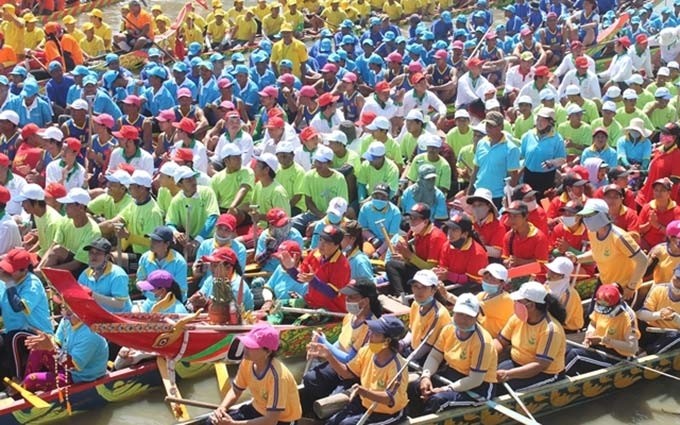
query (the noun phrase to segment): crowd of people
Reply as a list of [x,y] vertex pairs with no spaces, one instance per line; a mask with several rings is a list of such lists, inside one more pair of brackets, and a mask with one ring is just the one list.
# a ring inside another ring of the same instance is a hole
[[[42,268],[68,269],[104,308],[112,312],[187,313],[212,306],[220,292],[243,311],[262,310],[275,325],[284,318],[273,309],[277,303],[348,313],[336,344],[317,334],[308,354],[325,361],[305,374],[301,400],[255,399],[251,408],[226,413],[244,389],[268,374],[267,385],[292,384],[284,364],[272,358],[279,344],[275,328],[264,324],[242,339],[247,354],[231,392],[212,418],[218,424],[265,415],[271,423],[293,422],[314,398],[357,383],[355,400],[329,420],[335,424],[353,424],[374,401],[379,404],[369,421],[398,422],[403,416],[473,403],[469,389],[484,397],[495,395],[504,381],[519,391],[612,363],[587,348],[594,347],[620,357],[668,350],[677,344],[680,327],[680,124],[680,71],[675,24],[680,5],[658,11],[646,5],[628,10],[630,20],[619,28],[616,1],[520,1],[504,8],[500,21],[484,0],[462,15],[448,2],[351,0],[263,2],[249,9],[239,0],[228,10],[217,0],[207,15],[190,5],[176,28],[157,4],[148,12],[135,0],[122,7],[123,25],[115,34],[96,8],[81,29],[71,17],[39,27],[32,13],[18,15],[13,4],[4,5],[0,36],[0,59],[9,76],[0,76],[0,299],[5,327],[0,358],[1,372],[39,390],[103,376],[109,356],[121,368],[149,355],[114,346],[103,356],[105,343],[64,306],[64,318],[54,334]],[[378,291],[412,302],[408,327],[381,312]],[[571,276],[599,279],[590,314],[585,315]],[[409,386],[404,375],[387,387],[409,354],[423,367],[422,379]],[[148,59],[140,71],[124,69],[120,50],[147,49]],[[545,270],[527,281],[508,278],[512,269],[539,262]],[[614,49],[609,65],[603,69],[589,53],[604,32],[603,51]],[[585,349],[567,349],[565,334],[586,328]],[[50,74],[43,87],[31,70],[37,63]],[[106,69],[97,71],[84,65],[94,57],[103,57]],[[128,281],[134,281],[144,302],[132,302]],[[654,281],[646,297],[638,292],[646,275]],[[645,324],[669,330],[664,334],[643,334]],[[454,384],[439,385],[438,373]]]

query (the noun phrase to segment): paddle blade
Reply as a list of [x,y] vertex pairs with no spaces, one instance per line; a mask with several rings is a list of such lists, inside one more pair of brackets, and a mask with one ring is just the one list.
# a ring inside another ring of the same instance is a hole
[[222,398],[224,398],[228,392],[230,388],[230,382],[229,375],[226,364],[222,362],[218,362],[214,364],[214,365],[218,386]]
[[508,270],[508,278],[510,279],[537,274],[541,272],[541,267],[539,262],[535,262],[527,264],[520,266],[514,267]]
[[4,382],[18,392],[26,401],[32,405],[37,408],[48,408],[52,406],[41,398],[30,391],[24,388],[20,385],[10,380],[9,378],[5,377]]

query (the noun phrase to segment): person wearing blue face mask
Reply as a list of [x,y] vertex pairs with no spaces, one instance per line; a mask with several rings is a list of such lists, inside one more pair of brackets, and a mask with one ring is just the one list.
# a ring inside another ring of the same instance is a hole
[[[463,294],[458,299],[453,309],[453,320],[443,328],[434,348],[430,352],[424,364],[421,379],[409,385],[410,406],[414,415],[420,413],[418,409],[420,404],[425,414],[436,413],[443,409],[466,406],[476,402],[467,391],[473,391],[487,399],[493,398],[498,353],[494,350],[492,337],[477,321],[481,308],[479,300],[473,294]],[[452,384],[435,386],[431,377],[436,372],[452,382]]]
[[505,324],[513,313],[513,302],[505,288],[509,280],[508,271],[502,264],[496,263],[492,263],[478,272],[482,277],[482,291],[476,295],[480,302],[482,313],[478,317],[478,321],[481,326],[490,333],[493,338],[497,337]]
[[345,215],[348,208],[348,204],[346,199],[342,197],[334,197],[329,203],[329,205],[326,211],[326,216],[310,225],[312,229],[312,235],[310,245],[310,249],[314,249],[318,247],[319,241],[319,236],[326,225],[330,224],[340,226],[347,222]]
[[389,201],[391,191],[388,185],[384,183],[379,183],[375,187],[369,201],[364,204],[359,211],[358,218],[359,225],[364,229],[362,235],[366,243],[364,249],[366,253],[374,258],[381,258],[387,250],[388,246],[381,227],[384,226],[389,236],[391,237],[399,232],[401,221],[401,213],[398,207]]
[[[409,331],[400,342],[400,350],[402,355],[410,355],[418,346],[420,351],[415,354],[412,360],[422,365],[425,360],[438,340],[442,329],[451,322],[451,317],[448,311],[435,297],[439,283],[437,276],[433,270],[418,270],[409,282],[413,293],[414,301],[411,305],[409,317]],[[421,345],[423,338],[433,329],[426,343]]]
[[351,279],[355,280],[364,279],[374,281],[374,276],[373,267],[368,256],[362,250],[364,240],[362,234],[363,229],[359,225],[357,221],[353,220],[348,220],[343,227],[345,235],[341,243],[341,249],[349,261],[351,274]]

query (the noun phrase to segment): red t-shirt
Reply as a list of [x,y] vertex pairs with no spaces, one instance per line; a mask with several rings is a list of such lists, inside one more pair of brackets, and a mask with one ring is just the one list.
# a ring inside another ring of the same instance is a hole
[[[567,204],[570,200],[569,196],[565,190],[561,195],[554,197],[551,201],[547,212],[547,216],[551,219],[559,217],[563,214],[559,210]],[[587,199],[586,195],[581,195],[581,205],[584,205]]]
[[429,227],[424,234],[416,235],[415,237],[409,232],[407,240],[410,242],[412,237],[413,240],[412,244],[415,255],[421,259],[428,262],[438,262],[442,246],[448,243],[448,239],[444,232],[430,223]]
[[338,292],[349,283],[351,276],[350,266],[347,259],[339,249],[331,258],[327,260],[323,258],[318,250],[315,250],[304,259],[300,267],[300,271],[304,273],[314,273],[315,277],[308,285],[308,291],[305,297],[306,302],[310,308],[323,308],[330,311],[341,312],[346,312],[345,297]]
[[503,257],[508,258],[511,256],[521,259],[534,260],[542,262],[547,262],[549,255],[549,241],[545,234],[530,223],[529,224],[530,228],[526,237],[521,236],[512,230],[508,231],[504,236],[503,251]]
[[452,247],[450,243],[443,244],[439,258],[439,266],[446,269],[450,272],[460,274],[466,274],[472,280],[480,282],[479,270],[488,265],[488,258],[487,253],[483,246],[471,238],[459,249]]
[[564,227],[563,223],[559,223],[554,228],[549,238],[551,249],[557,249],[559,239],[565,239],[571,248],[583,252],[585,247],[587,247],[588,239],[587,232],[585,227],[582,223],[573,233],[570,229]]
[[618,216],[614,217],[614,224],[618,227],[628,232],[638,232],[639,222],[638,216],[634,208],[632,208],[622,205],[621,209]]
[[14,160],[12,166],[12,171],[13,173],[25,178],[28,173],[21,169],[28,165],[28,171],[35,170],[38,164],[44,157],[44,150],[38,147],[34,147],[24,142],[19,147],[15,154]]
[[641,234],[642,241],[646,248],[650,248],[664,241],[666,237],[665,232],[665,226],[672,221],[680,218],[680,209],[674,201],[671,201],[667,208],[663,211],[659,211],[656,205],[656,201],[652,200],[649,204],[644,205],[640,213],[638,221],[638,228],[650,222],[650,217],[652,212],[656,212],[658,221],[661,226],[664,226],[661,229],[651,226],[649,228],[645,233]]
[[[637,209],[637,205],[635,201],[635,194],[630,190],[626,188],[624,191],[624,197],[623,204],[627,207],[635,210]],[[593,196],[595,198],[604,199],[604,194],[603,189],[607,186],[602,186],[596,190]]]
[[481,226],[477,223],[474,224],[474,228],[484,245],[494,247],[502,251],[503,242],[503,238],[507,230],[505,228],[502,223],[491,214],[487,218]]
[[[638,192],[636,198],[637,205],[644,205],[653,199],[653,183],[657,180],[665,177],[680,178],[680,150],[674,145],[669,151],[664,151],[662,147],[653,152],[652,159],[650,163],[647,177],[643,186]],[[678,185],[673,185],[673,199],[677,199],[678,195]]]

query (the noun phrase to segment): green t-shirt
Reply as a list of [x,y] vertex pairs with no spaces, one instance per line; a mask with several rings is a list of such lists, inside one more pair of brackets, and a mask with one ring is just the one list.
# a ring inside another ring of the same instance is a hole
[[[406,162],[410,162],[416,151],[417,145],[417,139],[414,135],[407,131],[402,137],[399,143],[402,157],[406,159]],[[423,134],[423,132],[420,133]]]
[[146,203],[140,206],[133,202],[120,212],[119,217],[124,220],[126,229],[130,234],[130,238],[122,241],[125,248],[128,244],[132,244],[133,253],[142,254],[150,249],[150,240],[144,236],[151,233],[157,227],[163,225],[165,216],[155,200],[151,199]]
[[590,125],[582,122],[579,128],[574,129],[568,121],[558,125],[558,132],[565,140],[569,139],[576,144],[584,147],[580,150],[575,148],[567,148],[567,154],[580,154],[584,148],[590,146],[592,143],[592,131]]
[[474,167],[474,157],[475,153],[474,150],[474,145],[469,145],[462,147],[460,153],[457,157],[457,167],[460,169],[467,169],[470,176],[472,174]]
[[[295,163],[286,169],[281,167],[276,173],[275,180],[282,185],[291,198],[297,195],[302,195],[302,190],[301,186],[305,175],[305,171],[298,163]],[[293,206],[296,207],[303,211],[306,209],[304,197],[301,197],[297,204]]]
[[[656,91],[658,87],[656,81],[652,81],[645,89],[644,91],[648,92],[652,97],[653,98]],[[676,86],[670,82],[667,82],[663,87],[667,88],[671,94],[673,96],[677,96],[678,92],[677,90],[677,86]]]
[[191,199],[185,196],[183,191],[178,192],[172,200],[169,207],[166,217],[166,224],[172,225],[178,229],[187,229],[187,208],[189,211],[189,222],[188,224],[189,234],[192,239],[196,237],[202,229],[208,217],[212,215],[220,215],[216,195],[210,187],[198,186],[197,191]]
[[340,168],[346,164],[350,165],[354,168],[355,172],[358,168],[360,163],[360,158],[358,154],[352,150],[346,149],[346,153],[344,157],[340,157],[335,155],[331,163],[332,168],[336,169]]
[[263,187],[261,182],[257,182],[253,191],[253,200],[254,204],[258,205],[258,209],[259,213],[264,215],[273,208],[280,208],[284,210],[289,217],[291,215],[290,198],[286,190],[280,183],[274,181],[269,186]]
[[67,220],[51,207],[47,205],[45,214],[41,217],[35,215],[33,216],[36,226],[38,234],[39,246],[40,248],[38,252],[39,256],[42,257],[56,240],[56,236],[63,222]]
[[640,109],[641,110],[648,104],[655,101],[654,95],[648,91],[646,90],[642,90],[642,92],[638,94],[638,98],[636,102],[636,107]]
[[[588,99],[584,99],[584,104],[580,107],[584,110],[583,114],[582,121],[589,124],[595,120],[600,117],[597,106],[593,101]],[[565,114],[567,109],[568,109],[572,102],[569,102],[565,107]]]
[[386,158],[383,166],[379,169],[374,168],[368,161],[363,161],[357,173],[357,180],[358,184],[366,186],[366,193],[370,196],[375,186],[381,183],[386,183],[390,188],[392,196],[394,195],[398,189],[400,173],[396,164],[390,158]]
[[451,171],[450,164],[441,156],[438,157],[437,161],[433,162],[429,161],[427,157],[428,153],[423,153],[415,156],[409,167],[407,178],[413,182],[418,181],[418,170],[422,164],[429,164],[435,167],[437,175],[436,186],[440,188],[450,189],[451,183]]
[[669,105],[662,109],[655,109],[651,114],[647,115],[649,118],[655,130],[663,128],[667,124],[676,120],[677,114],[675,107]]
[[88,204],[88,208],[94,215],[101,216],[108,220],[116,216],[133,201],[131,197],[127,192],[120,201],[116,202],[113,199],[109,194],[104,194],[94,199]]
[[88,253],[84,249],[87,245],[97,238],[101,237],[101,233],[97,224],[92,218],[88,218],[88,222],[83,226],[79,228],[75,227],[72,219],[64,219],[55,236],[55,242],[65,248],[70,252],[74,254],[74,259],[82,263],[88,264],[89,258]]
[[447,133],[446,138],[446,142],[451,149],[453,150],[456,157],[458,156],[462,147],[473,144],[473,130],[469,127],[467,132],[463,134],[458,127],[454,127]]
[[169,206],[172,200],[173,196],[171,192],[168,188],[164,187],[160,187],[158,191],[156,202],[164,215],[167,213]]
[[645,128],[649,130],[654,130],[654,126],[650,120],[641,110],[636,108],[632,113],[626,113],[624,107],[618,108],[615,116],[615,120],[621,124],[624,129],[629,126],[630,122],[633,118],[639,118],[643,120],[645,124]]
[[211,187],[218,199],[219,207],[224,210],[230,208],[233,201],[242,185],[247,185],[250,189],[239,206],[251,204],[254,184],[254,174],[251,168],[247,167],[243,167],[235,173],[227,173],[226,168],[211,177]]
[[310,197],[318,209],[323,212],[327,210],[330,200],[335,197],[341,197],[348,200],[348,190],[347,183],[344,177],[340,172],[333,170],[331,175],[325,178],[319,175],[315,168],[306,173],[302,181],[301,188],[302,195]]
[[[395,140],[388,136],[387,140],[384,142],[385,146],[386,156],[390,159],[396,164],[402,166],[404,165],[404,161],[402,155],[402,151],[400,147]],[[375,141],[372,135],[368,135],[368,136],[362,139],[361,152],[361,156],[367,151],[370,144]]]
[[613,119],[611,124],[608,126],[604,126],[603,118],[599,118],[591,123],[591,128],[594,130],[599,127],[603,127],[607,129],[608,133],[608,141],[609,145],[615,148],[618,140],[623,134],[623,129],[620,123],[614,119]]
[[520,114],[516,119],[514,123],[513,129],[513,133],[514,137],[521,140],[524,134],[533,128],[535,124],[535,118],[532,112],[526,119]]

